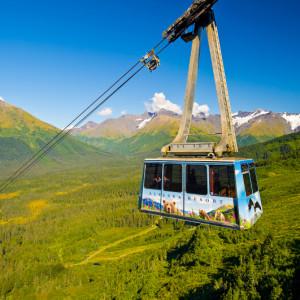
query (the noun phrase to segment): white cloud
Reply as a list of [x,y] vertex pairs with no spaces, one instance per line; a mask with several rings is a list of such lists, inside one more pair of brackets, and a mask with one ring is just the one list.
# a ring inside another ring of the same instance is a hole
[[101,116],[108,116],[112,114],[112,109],[110,108],[104,108],[104,109],[98,112],[97,114]]
[[195,118],[199,113],[204,113],[206,117],[207,116],[210,109],[209,108],[207,104],[201,105],[197,104],[199,103],[194,102],[193,111],[192,113]]
[[156,112],[157,112],[162,109],[167,109],[165,110],[171,111],[175,113],[180,114],[182,113],[180,106],[176,105],[178,104],[173,103],[169,100],[166,100],[166,98],[164,94],[162,93],[155,93],[153,98],[149,99],[153,101],[151,102],[153,103],[145,102],[145,104],[147,111]]
[[[162,109],[167,109],[165,110],[171,111],[178,114],[182,114],[182,111],[180,106],[176,104],[171,102],[171,101],[166,99],[164,93],[156,93],[153,95],[155,96],[150,99],[152,102],[145,102],[145,104],[147,111],[156,112],[157,112]],[[200,113],[204,113],[207,116],[210,109],[207,104],[201,105],[195,102],[193,108],[193,113],[192,111],[193,116],[195,116]]]
[[0,100],[4,101],[5,100],[1,97],[0,96]]
[[125,115],[127,112],[128,111],[125,110],[121,111],[121,115]]

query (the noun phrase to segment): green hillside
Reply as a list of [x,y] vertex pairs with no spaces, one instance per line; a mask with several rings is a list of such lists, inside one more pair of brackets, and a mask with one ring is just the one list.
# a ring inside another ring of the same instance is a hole
[[260,143],[271,140],[277,137],[277,135],[263,135],[245,134],[246,135],[241,134],[236,136],[238,147],[249,146],[251,145]]
[[[143,161],[136,163],[130,160],[104,162],[100,165],[92,165],[83,169],[75,165],[73,169],[52,171],[29,179],[22,179],[0,196],[0,298],[7,299],[61,299],[65,298],[76,299],[296,299],[299,292],[299,243],[300,175],[298,159],[291,156],[281,164],[273,163],[256,168],[264,214],[250,231],[235,231],[207,226],[190,227],[179,221],[161,220],[138,212],[137,205]],[[277,141],[279,147],[286,145],[286,140]],[[249,147],[247,151],[255,151]]]
[[[60,130],[39,120],[20,108],[11,105],[0,100],[0,158],[1,156],[0,164],[9,161],[23,161],[29,158],[33,155],[49,142],[52,138],[60,132]],[[72,159],[76,157],[79,159],[91,156],[107,155],[107,153],[99,151],[100,150],[83,143],[76,138],[68,136],[56,147],[52,150],[51,150],[47,156],[50,160],[63,162],[63,161]]]
[[283,158],[291,156],[298,157],[299,159],[300,143],[300,132],[296,132],[291,134],[285,135],[266,142],[254,145],[243,147],[239,149],[237,156],[242,157],[250,157],[257,161],[259,160],[274,159]]
[[245,123],[238,127],[236,132],[237,138],[237,142],[240,147],[264,142],[286,134],[290,132],[288,124],[281,121],[284,121],[272,112],[271,115],[267,115],[264,119],[260,119],[258,120]]

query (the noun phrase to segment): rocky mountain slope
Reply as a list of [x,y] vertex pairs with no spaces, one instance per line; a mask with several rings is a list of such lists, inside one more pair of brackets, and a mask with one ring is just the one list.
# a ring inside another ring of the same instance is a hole
[[[82,130],[81,133],[90,137],[96,137],[94,138],[103,137],[110,139],[113,139],[131,135],[141,128],[145,126],[149,122],[152,120],[153,114],[147,112],[140,115],[126,115],[116,119],[108,119],[102,123],[98,124],[93,128],[86,130]],[[80,130],[83,128],[81,126]]]
[[87,122],[85,125],[84,125],[78,128],[74,128],[72,131],[72,134],[75,135],[79,134],[79,133],[88,131],[94,129],[97,125],[98,127],[98,124],[92,121]]

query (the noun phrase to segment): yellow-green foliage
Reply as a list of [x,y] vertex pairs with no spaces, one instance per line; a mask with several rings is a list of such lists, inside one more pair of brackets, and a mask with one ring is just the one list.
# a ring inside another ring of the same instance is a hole
[[275,136],[273,137],[284,135],[286,132],[286,127],[285,129],[282,125],[282,121],[281,123],[280,120],[274,120],[273,118],[271,123],[270,120],[266,119],[266,120],[258,122],[253,123],[251,126],[243,128],[242,132],[239,132],[240,135],[244,135],[265,136]]
[[8,129],[13,128],[20,130],[25,126],[27,127],[30,132],[31,132],[37,129],[35,128],[40,128],[42,130],[51,130],[55,129],[51,126],[45,123],[34,117],[25,111],[17,107],[5,103],[3,106],[0,106],[0,127],[4,129]]

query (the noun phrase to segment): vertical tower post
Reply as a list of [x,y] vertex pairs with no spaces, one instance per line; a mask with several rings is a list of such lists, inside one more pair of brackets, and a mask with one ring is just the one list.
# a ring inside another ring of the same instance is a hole
[[214,76],[220,110],[222,132],[221,141],[217,145],[214,151],[218,156],[222,156],[225,151],[231,155],[238,150],[232,117],[230,104],[227,85],[222,57],[217,28],[213,11],[211,9],[210,14],[211,19],[209,24],[206,28],[209,46],[213,69]]
[[192,46],[189,67],[185,96],[182,117],[180,127],[177,135],[172,143],[186,143],[189,133],[192,116],[192,112],[194,103],[196,84],[198,72],[199,64],[200,52],[202,40],[203,31],[203,27],[199,27],[195,29],[196,35],[192,42]]

